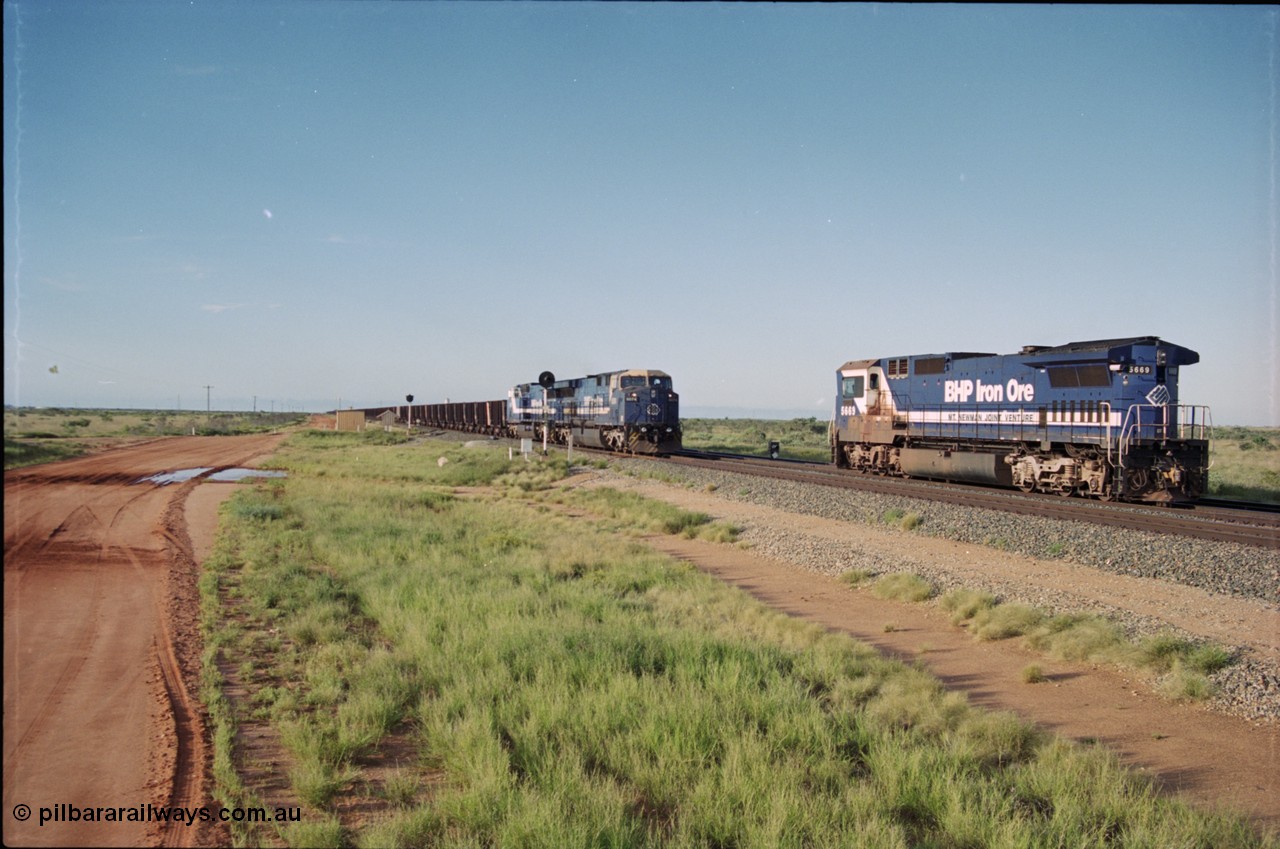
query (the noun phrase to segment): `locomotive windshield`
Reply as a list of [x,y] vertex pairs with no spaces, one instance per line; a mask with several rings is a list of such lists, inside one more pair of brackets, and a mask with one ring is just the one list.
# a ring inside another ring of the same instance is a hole
[[659,388],[664,388],[668,386],[666,378],[658,376],[639,376],[632,375],[621,377],[621,386],[624,388],[643,387],[649,385]]

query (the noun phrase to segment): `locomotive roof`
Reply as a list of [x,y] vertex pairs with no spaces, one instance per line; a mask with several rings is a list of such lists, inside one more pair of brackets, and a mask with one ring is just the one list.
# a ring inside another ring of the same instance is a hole
[[[670,375],[664,371],[655,369],[625,369],[621,370],[589,374],[584,376],[567,379],[559,379],[554,382],[553,386],[568,386],[589,379],[609,378],[615,375],[642,377],[648,378],[653,377],[666,378],[670,379]],[[518,384],[516,388],[527,390],[533,386],[538,386],[537,381],[528,383]]]
[[[670,375],[663,371],[654,369],[630,369],[616,373],[626,376],[661,377],[670,377]],[[605,373],[609,375],[614,373]]]
[[[1129,347],[1159,345],[1172,352],[1170,365],[1190,365],[1199,361],[1199,354],[1193,350],[1167,342],[1156,336],[1142,336],[1072,342],[1057,346],[1027,345],[1019,352],[1004,356],[1046,356],[1068,354],[1082,354],[1108,352]],[[992,353],[962,352],[943,353],[908,355],[913,359],[936,357],[947,357],[953,361],[981,357],[1000,356]],[[879,363],[880,359],[850,361],[841,366],[841,370],[867,367]]]
[[1105,350],[1137,344],[1158,344],[1162,341],[1156,336],[1146,336],[1072,342],[1058,346],[1046,346],[1032,345],[1024,347],[1023,352],[1044,353],[1073,353]]
[[1103,353],[1113,356],[1117,354],[1117,350],[1139,346],[1159,346],[1169,352],[1169,365],[1189,365],[1199,362],[1199,354],[1192,350],[1163,340],[1156,336],[1143,336],[1073,342],[1064,345],[1051,347],[1037,346],[1026,346],[1021,353],[1039,356],[1048,355]]

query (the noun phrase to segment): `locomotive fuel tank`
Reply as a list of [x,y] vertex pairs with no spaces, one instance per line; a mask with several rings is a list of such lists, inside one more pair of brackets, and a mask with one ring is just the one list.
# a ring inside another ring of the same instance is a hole
[[1011,468],[999,454],[941,449],[902,448],[899,461],[902,474],[909,477],[929,478],[1007,487],[1014,486]]

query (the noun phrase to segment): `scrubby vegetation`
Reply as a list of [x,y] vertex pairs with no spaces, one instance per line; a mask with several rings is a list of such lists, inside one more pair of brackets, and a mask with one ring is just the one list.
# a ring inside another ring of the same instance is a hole
[[[1195,642],[1166,632],[1138,640],[1130,639],[1117,624],[1099,615],[1074,613],[1052,615],[1030,605],[1001,601],[989,592],[960,587],[940,595],[936,604],[951,615],[952,623],[966,627],[977,640],[988,641],[1023,638],[1028,647],[1054,659],[1106,663],[1145,671],[1156,678],[1156,691],[1173,700],[1199,701],[1214,695],[1215,688],[1208,676],[1233,662],[1230,652],[1215,644]],[[908,602],[925,602],[935,597],[937,589],[926,579],[906,572],[874,576],[865,570],[849,570],[840,577],[851,587],[869,586],[871,593],[881,599]],[[1044,680],[1039,664],[1035,665],[1036,680]]]
[[1237,499],[1280,503],[1280,429],[1264,428],[1222,427],[1215,429],[1211,449],[1212,467],[1209,474],[1209,495]]
[[[1166,798],[1099,748],[1055,740],[1010,715],[979,711],[920,670],[893,663],[849,639],[765,609],[749,597],[638,543],[628,532],[696,533],[714,523],[614,493],[577,494],[560,485],[563,465],[506,458],[506,451],[450,444],[378,445],[356,434],[298,434],[275,459],[290,477],[249,486],[224,507],[223,531],[202,586],[207,647],[205,698],[215,719],[216,767],[222,804],[256,804],[266,790],[237,747],[237,729],[279,741],[289,793],[306,807],[301,827],[238,826],[237,842],[375,846],[912,846],[1257,845],[1258,837],[1239,818],[1200,812]],[[394,752],[396,769],[378,768]]]
[[90,448],[91,440],[109,437],[142,437],[192,435],[227,435],[261,432],[299,424],[306,420],[306,414],[281,413],[215,412],[210,414],[187,411],[154,411],[94,409],[5,407],[4,419],[5,469],[13,468],[77,456]]
[[751,419],[682,419],[684,446],[693,449],[750,455],[767,456],[770,442],[779,442],[779,456],[788,459],[830,462],[829,422],[814,418],[785,420]]

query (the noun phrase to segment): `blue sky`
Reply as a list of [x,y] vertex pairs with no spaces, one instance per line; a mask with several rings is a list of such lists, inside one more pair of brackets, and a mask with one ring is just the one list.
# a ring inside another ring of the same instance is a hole
[[400,401],[491,399],[548,369],[563,377],[636,366],[670,371],[687,414],[830,415],[836,368],[847,359],[961,350],[1009,353],[1025,345],[1154,334],[1201,352],[1202,363],[1183,370],[1182,401],[1211,405],[1217,424],[1280,425],[1277,247],[1277,10],[1261,7],[322,2],[22,2],[4,2],[5,403],[89,406],[320,410]]

